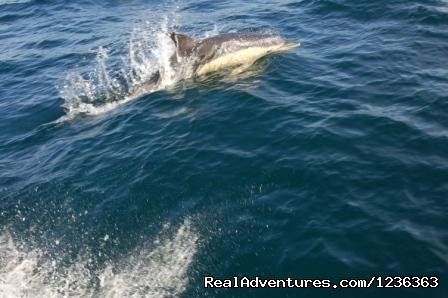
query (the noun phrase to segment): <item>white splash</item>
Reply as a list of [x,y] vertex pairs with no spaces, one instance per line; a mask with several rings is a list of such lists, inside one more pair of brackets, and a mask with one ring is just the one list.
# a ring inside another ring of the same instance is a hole
[[[178,82],[182,75],[182,71],[172,69],[170,59],[175,51],[174,45],[169,36],[169,28],[173,26],[166,16],[156,25],[148,22],[143,25],[136,26],[131,33],[126,56],[120,58],[123,65],[119,71],[112,72],[108,68],[108,49],[101,47],[96,50],[96,64],[93,70],[87,75],[83,75],[78,72],[72,72],[68,74],[59,95],[65,100],[63,106],[66,112],[65,116],[61,118],[59,122],[71,119],[79,114],[96,115],[104,113],[114,109],[118,106],[145,94],[168,88]],[[157,85],[147,83],[156,73],[160,73],[160,81]]]
[[88,285],[89,280],[86,277],[90,275],[84,264],[77,263],[67,268],[58,268],[56,260],[45,260],[43,251],[26,249],[25,247],[15,244],[8,233],[0,235],[0,297],[50,297],[74,297],[82,295],[89,296],[91,295]]
[[[109,264],[103,269],[94,270],[88,269],[92,257],[88,255],[80,256],[78,261],[70,266],[62,266],[60,260],[55,259],[49,260],[44,250],[30,249],[16,244],[8,233],[0,234],[0,297],[44,297],[49,298],[58,297],[178,297],[186,288],[188,284],[188,272],[198,248],[199,237],[192,225],[191,219],[187,218],[174,233],[170,233],[170,228],[164,228],[151,245],[146,244],[138,248],[128,256],[117,262]],[[99,277],[100,283],[96,282]]]
[[156,247],[151,251],[141,250],[127,260],[123,267],[118,269],[114,274],[114,266],[108,266],[100,276],[100,285],[104,296],[109,297],[178,297],[185,289],[188,282],[187,272],[195,254],[197,249],[198,236],[192,231],[190,220],[187,219],[184,223],[177,231],[173,238],[163,240],[159,238],[154,241]]

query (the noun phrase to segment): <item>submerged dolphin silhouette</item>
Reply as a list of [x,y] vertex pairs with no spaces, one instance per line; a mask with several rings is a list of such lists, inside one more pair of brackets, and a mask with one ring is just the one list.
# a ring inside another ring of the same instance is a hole
[[194,75],[202,75],[219,70],[241,66],[244,68],[250,66],[258,59],[271,53],[286,51],[300,45],[300,42],[288,42],[277,36],[269,34],[243,33],[232,33],[224,34],[200,40],[196,40],[186,35],[174,32],[169,34],[176,47],[176,54],[171,58],[172,63],[180,63],[185,60],[190,60],[193,64]]

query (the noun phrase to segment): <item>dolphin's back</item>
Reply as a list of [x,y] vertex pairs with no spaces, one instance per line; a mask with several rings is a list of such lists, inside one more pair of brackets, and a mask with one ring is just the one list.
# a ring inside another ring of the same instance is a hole
[[266,46],[281,41],[281,39],[273,35],[269,34],[243,33],[229,33],[216,36],[210,37],[197,42],[195,48],[197,55],[204,61],[210,60],[218,55],[222,52],[231,47],[235,49],[236,48],[244,48],[256,46]]
[[277,42],[281,41],[281,39],[273,35],[269,34],[244,33],[243,33],[226,33],[228,34],[223,34],[216,36],[207,38],[200,41],[197,46],[198,48],[203,47],[203,48],[216,47],[222,46],[223,44],[230,43],[235,43],[239,42],[243,43],[252,43],[263,44]]
[[207,42],[220,43],[229,41],[234,40],[249,41],[253,41],[265,39],[270,38],[274,38],[275,36],[271,34],[249,33],[226,33],[224,34],[223,34],[207,38],[202,40],[202,42]]

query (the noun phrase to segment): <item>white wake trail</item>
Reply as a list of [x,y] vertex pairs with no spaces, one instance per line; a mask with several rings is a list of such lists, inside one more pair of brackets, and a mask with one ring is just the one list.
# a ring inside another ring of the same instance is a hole
[[199,237],[190,218],[186,218],[181,225],[174,230],[167,224],[152,243],[147,243],[136,249],[126,257],[113,263],[107,264],[104,268],[96,270],[89,269],[93,256],[89,254],[79,256],[77,261],[69,266],[61,265],[64,255],[59,256],[55,259],[49,259],[44,249],[31,248],[14,242],[13,237],[5,232],[0,235],[0,298],[27,297],[42,297],[46,298],[61,297],[172,297],[178,297],[186,290],[189,281],[188,272],[193,262],[199,246]]

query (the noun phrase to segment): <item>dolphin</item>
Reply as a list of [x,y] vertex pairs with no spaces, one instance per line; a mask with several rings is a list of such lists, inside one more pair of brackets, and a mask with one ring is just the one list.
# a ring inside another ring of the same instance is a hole
[[[170,58],[170,67],[177,72],[183,72],[186,68],[190,70],[184,78],[195,76],[203,76],[213,72],[229,69],[233,69],[232,74],[237,74],[247,69],[257,60],[271,53],[282,52],[300,46],[300,42],[295,42],[287,41],[278,36],[270,34],[252,33],[231,33],[223,34],[199,40],[181,33],[172,32],[168,34],[175,46],[175,52]],[[147,82],[140,87],[139,93],[145,93],[156,89],[162,81],[162,75],[160,70],[157,70]]]
[[281,52],[300,46],[300,42],[294,42],[286,41],[280,37],[271,34],[249,33],[229,33],[198,40],[181,33],[171,32],[170,37],[176,46],[176,51],[170,61],[174,65],[184,62],[192,63],[194,75],[202,76],[212,72],[238,67],[247,68],[260,58],[272,53]]

